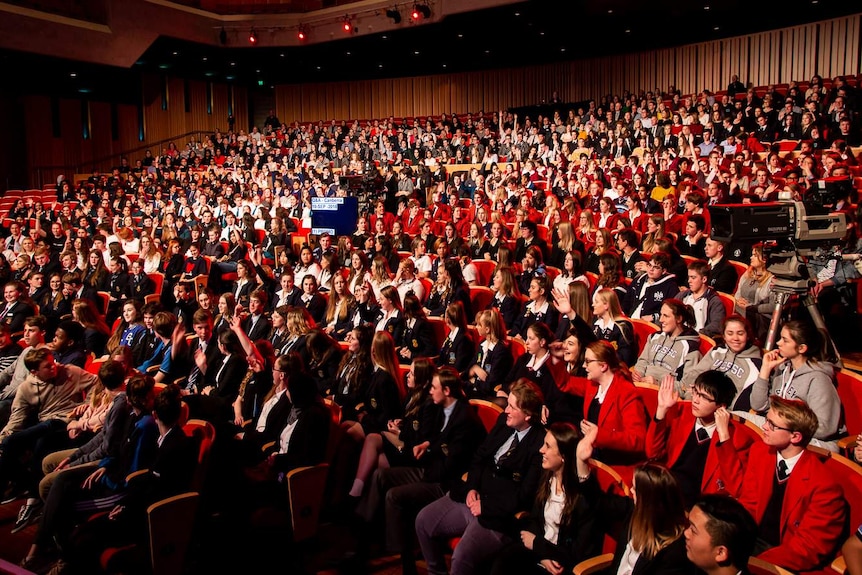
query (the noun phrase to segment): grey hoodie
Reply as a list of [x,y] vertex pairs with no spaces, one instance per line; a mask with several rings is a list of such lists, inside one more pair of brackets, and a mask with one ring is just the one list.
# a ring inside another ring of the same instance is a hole
[[685,372],[693,368],[700,361],[701,355],[699,350],[700,340],[697,332],[687,328],[683,333],[676,337],[660,332],[653,334],[647,342],[635,365],[635,370],[646,377],[651,375],[658,384],[664,376],[671,373],[678,382]]
[[841,404],[834,381],[834,366],[827,362],[808,362],[794,371],[789,360],[775,367],[769,382],[759,376],[752,387],[751,398],[751,408],[762,413],[769,408],[769,396],[774,394],[786,399],[798,399],[806,402],[818,417],[819,425],[814,437],[819,440],[830,441],[839,431],[843,431]]
[[737,354],[725,347],[715,347],[706,354],[698,364],[684,373],[681,382],[682,389],[681,396],[685,399],[690,399],[690,389],[699,375],[709,370],[715,370],[725,374],[732,380],[738,392],[729,410],[747,411],[751,408],[750,401],[752,386],[758,377],[762,361],[761,352],[757,346],[752,345]]

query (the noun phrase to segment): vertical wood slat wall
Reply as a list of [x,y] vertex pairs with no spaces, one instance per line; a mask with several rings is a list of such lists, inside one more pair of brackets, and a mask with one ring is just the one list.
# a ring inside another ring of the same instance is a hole
[[[238,128],[248,125],[248,101],[245,89],[224,84],[213,84],[213,114],[207,114],[206,83],[189,80],[190,112],[184,112],[184,80],[175,78],[168,78],[168,109],[163,111],[160,90],[163,77],[144,77],[144,117],[145,127],[144,142],[139,141],[138,111],[136,105],[118,104],[117,109],[118,139],[112,139],[111,122],[111,104],[107,102],[90,102],[91,131],[90,138],[84,141],[80,100],[60,99],[60,138],[53,138],[50,112],[51,100],[48,96],[33,95],[24,97],[28,167],[87,165],[93,161],[142,146],[146,142],[154,142],[192,131],[227,130],[228,104],[228,90],[233,90],[233,111]],[[143,157],[142,153],[130,158],[131,163]],[[94,166],[101,170],[110,169],[110,165]],[[177,146],[182,148],[186,142],[177,141]],[[155,155],[161,151],[153,149]],[[31,181],[30,186],[39,184]]]
[[732,75],[738,74],[742,81],[762,85],[809,79],[814,73],[828,77],[860,73],[860,30],[862,14],[756,34],[634,54],[595,58],[521,68],[344,83],[318,83],[276,86],[277,113],[282,121],[324,121],[431,115],[495,110],[538,103],[549,98],[555,89],[565,101],[576,101],[626,90],[666,89],[673,84],[684,93],[695,93],[703,89],[717,90],[726,87]]

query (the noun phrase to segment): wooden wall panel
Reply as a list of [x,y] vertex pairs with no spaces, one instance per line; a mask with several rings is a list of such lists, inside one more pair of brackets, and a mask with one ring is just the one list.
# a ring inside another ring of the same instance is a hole
[[[122,104],[118,106],[118,122],[120,141],[122,150],[131,150],[143,144],[138,140],[139,135],[138,130],[137,110],[135,106]],[[130,158],[133,164],[136,158]],[[195,100],[192,100],[193,105]]]
[[[112,138],[111,105],[107,102],[89,102],[90,139],[83,139],[82,104],[81,99],[61,99],[59,103],[60,118],[60,138],[53,138],[50,98],[36,95],[23,97],[28,136],[27,164],[32,176],[29,185],[40,185],[38,168],[46,166],[65,166],[61,173],[75,169],[94,170],[108,170],[118,164],[120,154],[128,154],[132,163],[144,154],[135,150],[152,141],[154,154],[160,152],[155,142],[179,136],[192,131],[208,131],[227,128],[227,85],[218,84],[214,87],[212,115],[206,113],[205,83],[190,81],[191,112],[184,112],[184,81],[172,78],[168,79],[168,110],[163,109],[158,75],[142,78],[142,87],[144,95],[145,142],[139,142],[138,110],[136,105],[117,104],[118,140]],[[234,112],[240,126],[247,124],[247,96],[244,88],[234,88]],[[42,182],[49,179],[50,171],[41,172]],[[180,148],[185,141],[176,141]]]
[[124,151],[120,146],[120,141],[115,142],[112,140],[111,121],[111,107],[109,103],[103,102],[91,102],[90,105],[92,153],[90,159],[96,159],[112,155]]

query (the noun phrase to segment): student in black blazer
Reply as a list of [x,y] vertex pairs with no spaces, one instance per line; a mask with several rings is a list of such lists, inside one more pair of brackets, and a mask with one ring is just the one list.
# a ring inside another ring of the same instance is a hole
[[469,296],[469,288],[464,280],[459,260],[447,260],[440,271],[440,278],[437,283],[443,286],[443,291],[433,290],[429,297],[426,311],[427,315],[442,317],[450,304],[457,301],[461,303],[468,317],[472,317],[472,309]]
[[452,556],[452,572],[485,572],[484,564],[517,535],[515,513],[532,508],[541,473],[541,455],[539,451],[545,435],[541,425],[541,409],[544,402],[541,391],[532,382],[518,382],[513,386],[508,399],[508,406],[475,454],[469,469],[466,482],[458,481],[450,488],[449,493],[420,510],[415,523],[420,546],[430,572],[448,572],[443,547],[438,542],[439,537],[463,536]]
[[540,251],[544,260],[548,254],[548,247],[545,241],[538,237],[538,231],[537,224],[531,220],[526,220],[520,224],[521,237],[517,238],[514,256],[515,261],[520,262],[526,255],[528,248],[535,245]]
[[215,365],[222,359],[218,344],[213,337],[213,329],[214,321],[210,311],[198,309],[193,315],[192,324],[195,336],[189,340],[185,365],[190,366],[190,371],[184,387],[191,393],[200,393],[204,386],[204,374],[198,366],[196,360],[197,353],[203,354],[207,366]]
[[551,365],[552,359],[549,347],[553,341],[553,336],[545,324],[535,323],[528,328],[528,333],[525,344],[525,353],[515,359],[512,369],[505,378],[504,387],[505,392],[507,386],[523,378],[527,379],[537,384],[542,391],[548,411],[548,422],[563,421],[578,423],[583,417],[583,401],[574,395],[563,393],[557,384],[551,371]]
[[[278,449],[271,466],[272,471],[285,473],[299,467],[316,465],[324,460],[331,426],[331,417],[330,412],[319,395],[313,380],[306,373],[291,373],[288,380],[287,391],[292,407],[287,418],[287,425],[294,425],[294,429],[286,446],[281,440],[276,444]],[[279,492],[283,497],[276,498],[286,503],[288,499],[283,496],[283,490]]]
[[380,308],[374,322],[376,332],[384,331],[390,335],[396,344],[401,341],[404,324],[404,316],[399,294],[396,288],[392,286],[386,286],[381,289],[379,302]]
[[547,276],[537,276],[531,280],[528,294],[529,300],[523,307],[521,312],[509,330],[509,336],[519,336],[525,339],[527,328],[534,323],[543,322],[554,334],[559,320],[559,314],[550,298],[551,296],[550,285]]
[[146,296],[154,293],[154,282],[144,271],[143,263],[139,260],[135,260],[131,265],[131,272],[129,275],[129,297],[143,302]]
[[316,328],[310,332],[306,339],[306,346],[308,356],[307,371],[316,384],[322,397],[330,394],[332,382],[335,380],[341,360],[344,354],[338,342],[321,330]]
[[436,362],[438,367],[446,366],[451,367],[462,373],[467,370],[476,351],[475,345],[467,328],[467,319],[460,302],[454,302],[448,306],[444,320],[447,327],[448,333],[440,349]]
[[416,358],[429,358],[435,356],[438,352],[434,340],[434,331],[424,312],[420,301],[414,294],[408,294],[403,301],[404,323],[400,341],[396,340],[396,345],[398,346],[399,360],[402,364],[409,364]]
[[347,280],[339,274],[334,277],[332,281],[333,290],[329,293],[323,322],[321,326],[325,332],[338,341],[342,341],[353,326],[352,322],[357,304],[356,299],[347,289]]
[[348,333],[347,340],[348,348],[339,365],[337,375],[330,390],[334,401],[342,408],[342,421],[358,421],[357,405],[362,402],[365,388],[370,380],[373,368],[370,353],[374,330],[370,324],[363,324],[356,327]]
[[249,263],[245,261],[239,261],[236,268],[237,280],[233,282],[230,292],[233,294],[237,305],[247,308],[249,298],[252,292],[257,289],[258,285],[253,274],[252,269]]
[[5,284],[4,291],[5,306],[0,309],[0,320],[9,326],[10,333],[15,334],[23,331],[25,319],[36,314],[32,305],[19,298],[26,292],[21,282],[11,281]]
[[[555,571],[555,562],[565,573],[570,573],[579,562],[600,554],[604,535],[593,501],[588,499],[582,494],[576,467],[576,449],[580,436],[578,429],[571,423],[556,423],[549,426],[541,449],[543,473],[531,512],[520,533],[520,538],[498,553],[491,575],[504,575],[512,573],[540,575]],[[559,502],[559,494],[562,494],[562,511],[556,514],[557,506],[549,506],[550,512],[546,511],[546,506],[550,501]],[[553,541],[546,538],[546,526],[552,526],[556,532]]]
[[272,323],[264,314],[268,300],[266,292],[261,289],[257,289],[250,295],[248,309],[250,314],[242,321],[242,327],[249,339],[253,342],[268,338],[272,330]]
[[236,437],[241,441],[237,446],[239,456],[248,464],[258,463],[264,459],[262,447],[269,442],[278,441],[281,433],[287,423],[287,419],[293,406],[287,391],[289,378],[293,375],[302,373],[302,364],[297,353],[278,357],[275,362],[273,372],[273,387],[268,395],[264,400],[260,414]]
[[186,401],[189,405],[192,416],[207,420],[217,424],[222,424],[226,421],[234,421],[232,406],[238,395],[241,383],[248,371],[248,365],[236,334],[231,331],[224,331],[218,334],[218,347],[223,359],[210,365],[206,364],[206,355],[195,355],[196,364],[203,374],[203,385],[200,396],[187,396]]
[[476,327],[482,342],[478,347],[478,351],[464,377],[467,382],[468,390],[471,396],[486,399],[495,398],[497,386],[503,386],[514,362],[510,345],[506,339],[506,334],[501,315],[498,311],[493,309],[479,312],[476,319]]
[[486,309],[499,309],[508,331],[515,323],[521,310],[521,297],[514,274],[510,268],[504,267],[496,270],[492,279],[492,289],[496,292],[494,297],[489,303]]
[[300,299],[303,294],[302,290],[294,284],[294,273],[290,268],[286,268],[281,274],[279,280],[280,289],[273,292],[272,310],[284,305],[291,306],[299,305]]
[[[632,559],[631,552],[639,553],[632,570],[632,575],[694,575],[697,571],[686,555],[684,531],[688,525],[682,493],[673,474],[663,466],[651,463],[642,464],[635,469],[633,483],[637,491],[637,503],[630,497],[603,492],[594,476],[589,463],[598,429],[594,424],[584,427],[584,437],[579,443],[577,450],[577,473],[579,477],[589,477],[582,485],[582,492],[589,501],[594,501],[597,513],[606,528],[620,527],[618,541],[609,573],[617,573],[622,561]],[[642,541],[641,548],[636,548],[631,544],[636,540]]]
[[708,285],[717,291],[732,294],[736,292],[736,287],[738,280],[738,275],[736,269],[730,262],[725,254],[727,245],[726,243],[709,238],[706,242],[705,247],[705,255],[709,259],[710,269]]
[[316,278],[313,275],[309,274],[302,278],[302,294],[297,304],[307,309],[316,324],[321,324],[324,318],[326,309],[326,299],[318,293],[318,287]]
[[[403,413],[404,383],[400,381],[400,374],[393,339],[388,333],[379,331],[374,334],[371,344],[371,359],[373,367],[370,379],[362,391],[361,400],[363,404],[357,416],[363,433],[362,438],[369,433],[377,433],[387,430],[389,421],[400,419]],[[357,431],[354,427],[347,430],[348,434],[355,437]]]
[[381,469],[378,474],[378,485],[385,490],[385,501],[387,544],[389,549],[402,551],[403,574],[408,575],[415,572],[415,559],[412,553],[416,514],[426,505],[443,496],[461,477],[468,469],[473,455],[486,436],[486,431],[473,408],[464,395],[459,375],[453,369],[443,368],[432,379],[430,395],[433,402],[428,432],[409,452],[414,467]]

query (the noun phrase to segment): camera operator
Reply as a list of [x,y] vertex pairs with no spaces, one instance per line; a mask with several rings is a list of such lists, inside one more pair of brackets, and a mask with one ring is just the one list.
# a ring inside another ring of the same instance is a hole
[[857,214],[848,214],[847,233],[840,244],[824,248],[820,248],[807,260],[813,283],[810,289],[811,295],[816,299],[818,308],[823,316],[833,341],[846,345],[856,339],[852,335],[856,333],[856,322],[848,322],[846,318],[855,316],[856,304],[855,289],[850,281],[860,277],[857,265],[862,263],[862,240],[858,232],[858,219],[861,211],[857,209]]

